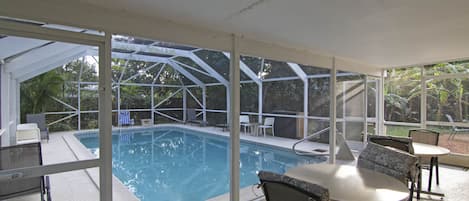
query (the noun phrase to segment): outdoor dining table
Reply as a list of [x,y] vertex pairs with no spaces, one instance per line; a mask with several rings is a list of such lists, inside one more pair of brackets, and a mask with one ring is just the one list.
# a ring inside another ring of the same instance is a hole
[[[431,157],[430,164],[431,162],[430,167],[437,165],[438,158],[439,156],[448,155],[450,152],[450,150],[446,148],[434,145],[427,144],[414,142],[412,143],[414,154],[415,156],[419,157],[419,159],[422,157]],[[430,170],[429,180],[428,187],[428,191],[422,191],[421,188],[421,183],[422,177],[421,170],[421,166],[419,166],[420,168],[419,175],[418,190],[423,193],[436,195],[443,196],[445,195],[441,193],[439,193],[431,192],[432,176],[432,171]],[[420,194],[418,192],[417,196],[418,200],[420,198]]]
[[410,193],[406,185],[398,180],[390,176],[381,173],[366,169],[348,165],[328,164],[321,163],[323,164],[312,164],[296,167],[288,170],[285,175],[301,180],[321,185],[329,190],[330,197],[332,200],[353,201],[376,200],[407,200]]

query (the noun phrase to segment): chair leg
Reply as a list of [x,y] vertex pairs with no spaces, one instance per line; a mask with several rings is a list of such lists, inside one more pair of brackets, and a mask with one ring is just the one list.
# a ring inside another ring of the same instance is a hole
[[417,180],[418,178],[417,185],[417,199],[420,199],[420,194],[422,187],[421,178],[422,180],[422,169],[420,165],[419,166],[419,170]]
[[431,192],[432,179],[433,173],[434,159],[436,158],[432,157],[430,161],[429,174],[429,180],[428,187],[428,191]]
[[415,184],[412,180],[411,182],[411,185],[409,198],[408,201],[412,201],[414,192]]
[[272,128],[272,136],[276,136],[274,134],[274,128],[272,126],[271,130]]
[[438,157],[436,157],[435,160],[436,176],[436,185],[440,185],[440,171],[438,167]]

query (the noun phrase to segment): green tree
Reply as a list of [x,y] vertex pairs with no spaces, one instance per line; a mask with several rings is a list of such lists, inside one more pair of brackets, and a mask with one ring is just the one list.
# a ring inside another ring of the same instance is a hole
[[31,113],[39,113],[44,112],[47,104],[54,101],[51,97],[53,97],[61,93],[64,80],[56,71],[50,71],[40,75],[21,84],[20,92],[21,96],[21,116],[24,121],[25,115]]

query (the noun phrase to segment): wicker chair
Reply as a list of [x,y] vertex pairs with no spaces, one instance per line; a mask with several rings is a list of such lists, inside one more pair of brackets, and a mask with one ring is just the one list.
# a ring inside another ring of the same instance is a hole
[[[409,137],[412,138],[412,141],[415,142],[433,145],[438,145],[439,141],[439,137],[440,133],[434,131],[422,129],[417,129],[415,130],[409,130]],[[419,162],[422,167],[422,168],[429,169],[430,173],[429,180],[430,184],[432,180],[433,168],[434,166],[436,170],[436,181],[438,185],[439,183],[439,178],[438,157],[419,157]]]
[[371,142],[381,145],[394,148],[405,152],[413,154],[413,152],[412,139],[403,137],[385,136],[381,136],[373,135],[368,137],[368,141]]
[[388,147],[371,142],[369,142],[366,147],[361,153],[358,158],[357,167],[364,168],[379,172],[393,177],[397,179],[406,185],[410,182],[411,183],[409,200],[412,200],[412,198],[418,176],[418,159],[411,154],[397,149]]

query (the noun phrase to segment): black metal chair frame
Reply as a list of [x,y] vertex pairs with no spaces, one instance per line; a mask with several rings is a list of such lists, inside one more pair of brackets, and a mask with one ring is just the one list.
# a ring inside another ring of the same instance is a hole
[[[297,186],[291,185],[291,184],[280,181],[266,179],[262,179],[261,176],[260,177],[262,171],[258,174],[260,181],[260,185],[259,183],[258,188],[260,188],[262,187],[264,195],[267,201],[271,200],[271,196],[268,192],[266,188],[266,185],[271,184],[278,184],[290,189],[297,191],[311,198],[310,201],[321,201],[321,197],[311,192],[309,192]],[[298,184],[304,183],[310,185],[315,185],[317,184],[312,184],[304,181],[298,180],[297,179]],[[284,177],[288,177],[289,176],[281,175]]]
[[[50,181],[48,176],[40,176],[40,185],[39,189],[35,188],[22,191],[7,193],[9,194],[0,195],[0,200],[7,199],[19,196],[26,195],[34,193],[40,193],[41,201],[45,201],[45,200],[49,201],[53,200],[51,198]],[[16,145],[5,147],[0,147],[0,154],[2,153],[1,152],[13,149],[17,149],[28,146],[32,146],[34,144],[37,146],[39,155],[39,166],[43,165],[42,155],[42,151],[40,142],[34,142],[36,143],[32,143]],[[22,182],[21,179],[9,181],[9,185],[15,185],[13,184],[17,182],[19,183]],[[0,170],[3,170],[2,162],[0,160]],[[4,182],[0,182],[0,187],[3,185],[8,185],[8,184],[1,184]],[[46,197],[43,196],[46,195]]]
[[[436,174],[436,182],[438,186],[439,184],[439,166],[438,157],[431,157],[430,159],[430,163],[428,167],[429,171],[429,179],[428,190],[430,193],[432,181],[433,169],[435,166]],[[428,134],[436,135],[436,143],[431,145],[438,145],[439,141],[439,137],[440,133],[435,131],[424,129],[414,129],[409,131],[408,137],[412,138],[412,132],[417,132],[415,131],[430,133]],[[425,167],[425,168],[427,167],[420,164],[420,168]],[[421,185],[420,183],[419,186]]]

